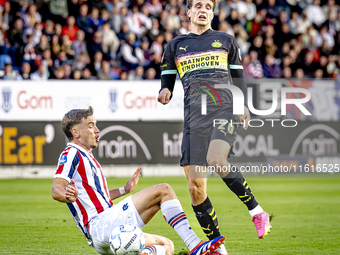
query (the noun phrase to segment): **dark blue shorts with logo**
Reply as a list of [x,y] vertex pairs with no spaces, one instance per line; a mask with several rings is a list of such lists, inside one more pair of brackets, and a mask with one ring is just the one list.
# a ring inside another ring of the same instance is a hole
[[220,139],[226,141],[231,147],[228,156],[234,155],[233,147],[237,137],[237,129],[241,126],[240,121],[238,116],[226,113],[225,109],[220,109],[219,111],[203,116],[199,114],[185,116],[183,136],[181,151],[181,156],[180,165],[195,165],[208,166],[207,159],[207,154],[210,142],[216,139]]

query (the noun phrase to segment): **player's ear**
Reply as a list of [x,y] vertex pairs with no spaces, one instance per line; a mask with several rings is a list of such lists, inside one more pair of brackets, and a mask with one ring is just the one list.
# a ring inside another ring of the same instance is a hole
[[187,16],[190,22],[191,16],[191,10],[189,9],[187,9]]
[[80,138],[79,131],[75,128],[74,127],[71,131],[74,138],[79,139]]

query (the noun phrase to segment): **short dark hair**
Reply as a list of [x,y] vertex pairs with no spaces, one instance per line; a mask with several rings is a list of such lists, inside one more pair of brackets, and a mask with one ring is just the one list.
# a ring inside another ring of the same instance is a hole
[[[193,0],[187,0],[187,9],[191,9],[193,4]],[[210,0],[213,4],[213,9],[212,7],[213,12],[214,12],[216,5],[216,0]]]
[[75,109],[71,110],[65,114],[62,120],[62,129],[69,141],[72,141],[74,139],[72,133],[72,129],[74,126],[75,125],[80,123],[88,117],[93,115],[93,109],[90,105],[88,109]]

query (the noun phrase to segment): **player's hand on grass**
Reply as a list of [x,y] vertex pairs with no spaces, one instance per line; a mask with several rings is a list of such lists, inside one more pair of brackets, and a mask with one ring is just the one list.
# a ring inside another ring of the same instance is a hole
[[140,175],[142,168],[141,166],[137,168],[137,169],[130,180],[128,181],[127,182],[124,188],[125,188],[125,193],[127,194],[133,191],[136,187],[139,179],[141,175]]
[[244,106],[244,113],[243,115],[239,115],[240,120],[242,123],[245,122],[245,124],[243,124],[243,129],[246,130],[247,130],[250,118],[250,113],[247,106]]
[[159,102],[165,105],[166,104],[168,104],[170,99],[171,93],[169,90],[170,89],[165,88],[162,90],[161,91],[158,96],[158,102]]
[[72,202],[76,201],[76,200],[78,196],[78,190],[76,186],[75,182],[72,178],[71,180],[71,184],[69,184],[66,188],[66,194],[65,196],[68,201]]

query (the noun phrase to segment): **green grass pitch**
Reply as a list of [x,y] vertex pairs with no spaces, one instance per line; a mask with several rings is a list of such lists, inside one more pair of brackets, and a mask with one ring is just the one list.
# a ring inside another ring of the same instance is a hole
[[[255,228],[245,207],[220,179],[211,177],[208,181],[208,193],[217,213],[221,232],[226,238],[226,248],[231,255],[244,254],[340,254],[340,179],[293,178],[247,178],[248,182],[256,198],[260,204],[269,214],[273,213],[275,217],[272,222],[272,232],[263,240],[258,240]],[[96,254],[94,249],[88,247],[85,239],[74,223],[66,205],[53,200],[51,196],[51,188],[52,180],[44,179],[0,180],[0,254]],[[185,177],[150,178],[142,177],[139,182],[135,192],[158,183],[167,182],[173,187],[187,215],[193,229],[200,237],[204,239],[204,234],[200,228],[191,207],[189,194]],[[159,212],[143,230],[147,232],[165,236],[174,241],[176,254],[187,251],[186,247],[176,234],[173,229],[168,226]],[[126,183],[127,178],[108,178],[109,188],[120,187]]]

